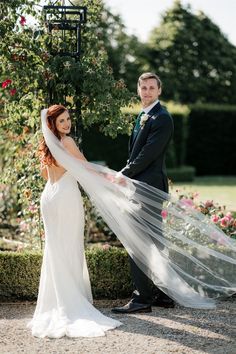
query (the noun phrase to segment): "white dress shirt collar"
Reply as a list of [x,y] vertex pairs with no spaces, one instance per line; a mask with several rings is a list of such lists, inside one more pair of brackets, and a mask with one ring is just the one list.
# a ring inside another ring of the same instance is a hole
[[158,98],[157,100],[147,107],[143,108],[142,111],[146,113],[144,114],[148,114],[151,110],[159,101]]

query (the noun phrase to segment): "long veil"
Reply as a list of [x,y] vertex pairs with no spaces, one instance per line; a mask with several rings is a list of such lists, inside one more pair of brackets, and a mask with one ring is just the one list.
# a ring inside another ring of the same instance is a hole
[[205,216],[185,203],[164,192],[139,181],[133,180],[124,176],[125,184],[114,182],[117,172],[105,167],[95,164],[78,160],[66,151],[60,142],[47,126],[47,110],[43,109],[41,113],[43,135],[49,149],[56,160],[77,180],[98,210],[100,214],[119,239],[129,254],[144,273],[162,290],[182,306],[197,308],[215,308],[216,298],[230,296],[236,292],[236,242],[228,237]]

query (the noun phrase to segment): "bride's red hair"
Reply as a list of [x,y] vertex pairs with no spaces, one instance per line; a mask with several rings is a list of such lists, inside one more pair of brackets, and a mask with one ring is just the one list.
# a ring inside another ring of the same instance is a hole
[[[49,128],[60,141],[61,137],[56,127],[56,121],[57,117],[63,113],[68,110],[62,105],[54,105],[50,106],[47,112],[47,124]],[[38,152],[40,160],[42,169],[46,166],[53,166],[51,165],[57,166],[56,160],[55,160],[46,144],[45,139],[43,138],[39,145],[39,146]]]

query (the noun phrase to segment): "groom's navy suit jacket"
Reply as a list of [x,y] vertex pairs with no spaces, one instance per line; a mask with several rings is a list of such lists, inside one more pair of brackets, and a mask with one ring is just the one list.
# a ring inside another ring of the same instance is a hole
[[172,137],[174,128],[172,118],[165,108],[161,106],[159,101],[151,110],[148,114],[149,118],[145,123],[144,127],[139,129],[138,133],[135,135],[133,130],[129,143],[129,158],[125,167],[120,171],[125,175],[133,179],[145,182],[148,184],[166,192],[168,192],[168,182],[165,163],[165,157],[168,145]]

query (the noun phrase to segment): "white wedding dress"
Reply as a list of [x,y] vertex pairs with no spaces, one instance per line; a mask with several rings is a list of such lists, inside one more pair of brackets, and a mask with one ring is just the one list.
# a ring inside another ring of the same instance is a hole
[[67,172],[56,182],[52,183],[48,181],[42,194],[41,199],[41,209],[44,223],[45,235],[45,246],[40,281],[39,291],[36,309],[32,320],[28,323],[28,327],[32,329],[32,334],[37,337],[44,337],[59,338],[63,336],[74,337],[92,337],[103,336],[107,330],[120,326],[121,322],[112,319],[105,316],[92,305],[92,296],[90,283],[84,250],[84,214],[83,203],[76,179]]

